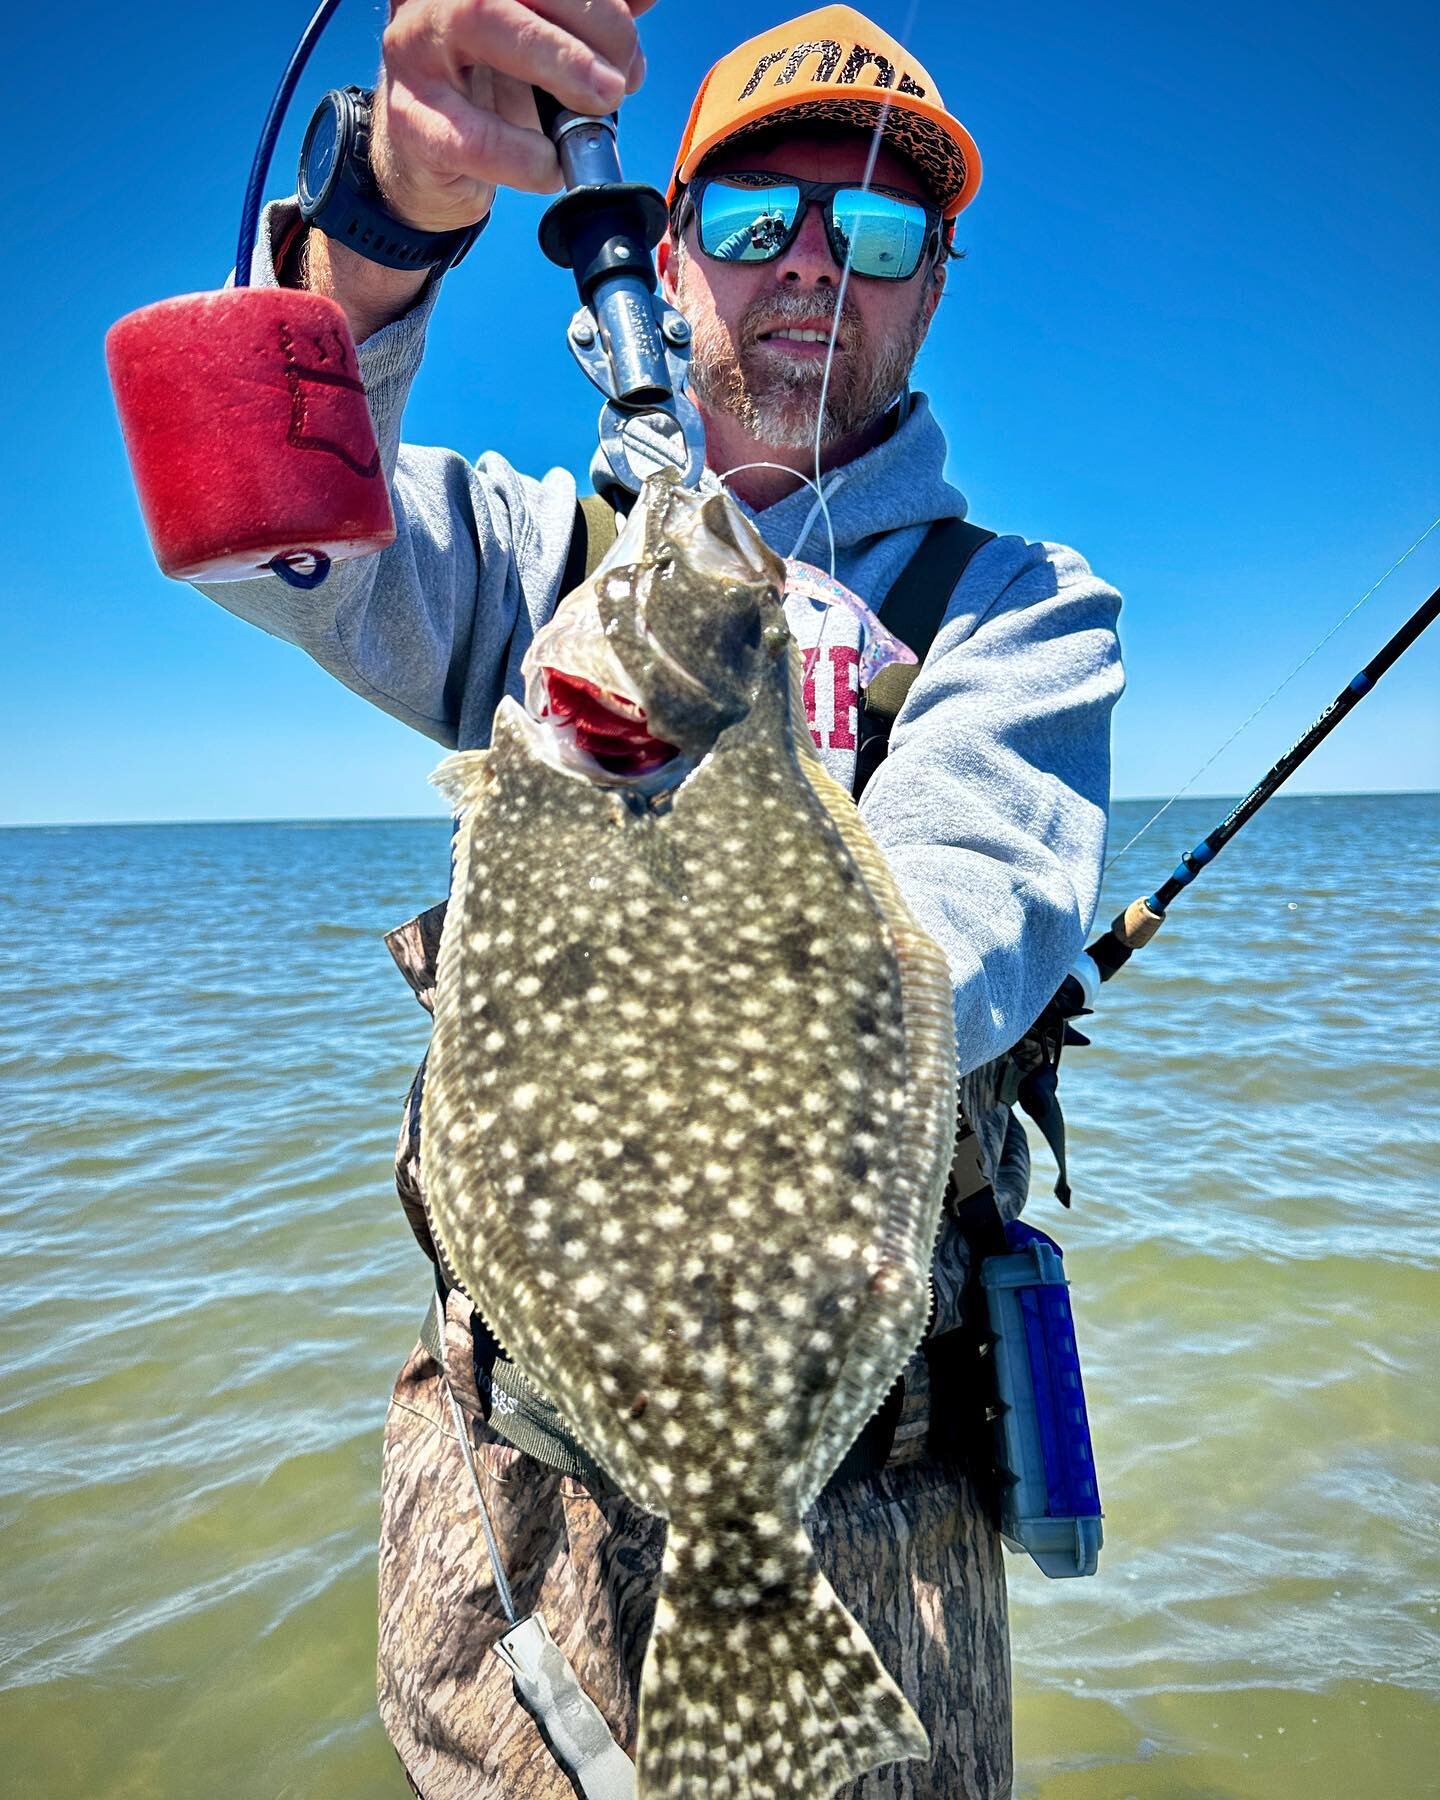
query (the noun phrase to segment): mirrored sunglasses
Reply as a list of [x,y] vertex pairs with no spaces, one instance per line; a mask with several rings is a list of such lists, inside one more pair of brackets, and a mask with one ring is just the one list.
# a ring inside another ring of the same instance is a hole
[[714,260],[742,263],[767,262],[779,256],[794,242],[810,205],[819,205],[831,253],[840,268],[848,258],[853,273],[867,278],[900,281],[912,277],[927,253],[938,246],[940,212],[913,198],[851,184],[812,182],[764,173],[732,172],[696,178],[685,194],[695,217],[700,250]]

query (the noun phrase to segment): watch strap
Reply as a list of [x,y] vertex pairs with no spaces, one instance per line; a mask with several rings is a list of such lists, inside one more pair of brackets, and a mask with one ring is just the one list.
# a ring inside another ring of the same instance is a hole
[[442,232],[427,231],[396,219],[386,206],[375,181],[369,155],[372,92],[351,87],[342,91],[351,104],[341,110],[345,123],[337,150],[338,169],[321,201],[306,206],[304,181],[300,183],[302,217],[329,237],[371,261],[399,270],[448,270],[458,264],[488,223],[488,216],[473,225]]

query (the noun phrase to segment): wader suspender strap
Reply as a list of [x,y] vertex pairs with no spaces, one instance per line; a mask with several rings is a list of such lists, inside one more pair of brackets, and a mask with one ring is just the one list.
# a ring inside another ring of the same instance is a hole
[[564,573],[558,593],[562,598],[591,576],[617,539],[618,529],[616,515],[612,506],[598,495],[590,494],[577,501],[576,518]]
[[[882,670],[862,695],[854,790],[857,801],[887,754],[891,727],[932,645],[953,594],[975,553],[997,534],[955,517],[934,522],[894,583],[878,614],[883,624],[914,651],[920,660],[914,664],[891,664]],[[952,1171],[952,1205],[959,1206],[986,1191],[989,1185],[981,1163],[979,1141],[970,1123],[962,1115]]]
[[[882,624],[917,654],[916,664],[888,664],[861,695],[856,766],[852,791],[857,803],[888,753],[890,730],[931,648],[952,597],[974,554],[998,534],[953,517],[933,522],[890,589],[878,613]],[[981,1260],[994,1247],[996,1231],[1003,1245],[1003,1229],[981,1158],[979,1137],[961,1112],[946,1201],[970,1244],[972,1286]],[[903,1403],[903,1383],[898,1380],[877,1413],[867,1422],[831,1478],[834,1483],[856,1478],[884,1465],[889,1459]]]
[[890,729],[932,645],[950,601],[974,554],[997,534],[955,517],[934,522],[888,592],[878,616],[883,624],[918,655],[917,664],[888,664],[862,694],[855,777],[852,791],[858,800],[887,753]]

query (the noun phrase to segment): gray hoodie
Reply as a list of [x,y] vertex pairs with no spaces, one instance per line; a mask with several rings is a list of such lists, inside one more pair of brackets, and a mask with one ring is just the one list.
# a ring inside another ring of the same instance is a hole
[[[1109,716],[1123,684],[1115,625],[1120,597],[1071,548],[1004,534],[977,551],[951,598],[941,628],[894,724],[889,755],[868,787],[861,810],[916,917],[944,949],[952,972],[962,1073],[1005,1051],[1037,1016],[1082,948],[1097,907],[1109,790]],[[558,468],[537,481],[492,451],[472,465],[454,451],[400,444],[401,419],[438,283],[411,310],[362,344],[358,357],[395,505],[397,541],[379,555],[337,564],[316,590],[300,593],[273,577],[201,587],[227,610],[300,647],[353,690],[448,748],[483,746],[501,694],[521,695],[520,662],[534,632],[553,612],[574,522],[576,481]],[[920,395],[891,437],[826,478],[839,578],[875,609],[934,519],[966,515],[965,497],[944,480],[945,437]],[[792,596],[786,614],[806,661],[805,696],[813,733],[829,771],[848,788],[854,776],[859,622],[839,609]],[[774,550],[827,565],[830,545],[806,488],[751,517]],[[255,285],[275,285],[271,248],[294,214],[288,203],[270,207],[251,276]]]

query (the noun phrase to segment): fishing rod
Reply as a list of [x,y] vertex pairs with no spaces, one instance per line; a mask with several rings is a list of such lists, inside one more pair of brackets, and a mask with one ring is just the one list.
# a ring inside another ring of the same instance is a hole
[[1184,854],[1170,877],[1151,894],[1137,897],[1077,959],[1048,1006],[1012,1051],[1013,1078],[1003,1097],[1019,1105],[1040,1130],[1056,1161],[1057,1175],[1054,1191],[1063,1206],[1070,1207],[1065,1120],[1058,1093],[1058,1066],[1064,1048],[1090,1045],[1072,1022],[1092,1011],[1101,985],[1114,977],[1158,932],[1172,903],[1272,796],[1440,614],[1440,589],[1436,589],[1208,836]]
[[1135,898],[1084,954],[1095,968],[1095,978],[1087,980],[1084,971],[1071,971],[1056,996],[1056,1008],[1063,1019],[1075,1018],[1090,1008],[1098,985],[1109,980],[1160,930],[1171,904],[1253,817],[1440,615],[1440,591],[1438,587],[1338,694],[1311,725],[1207,836],[1182,856],[1173,873],[1152,894]]

